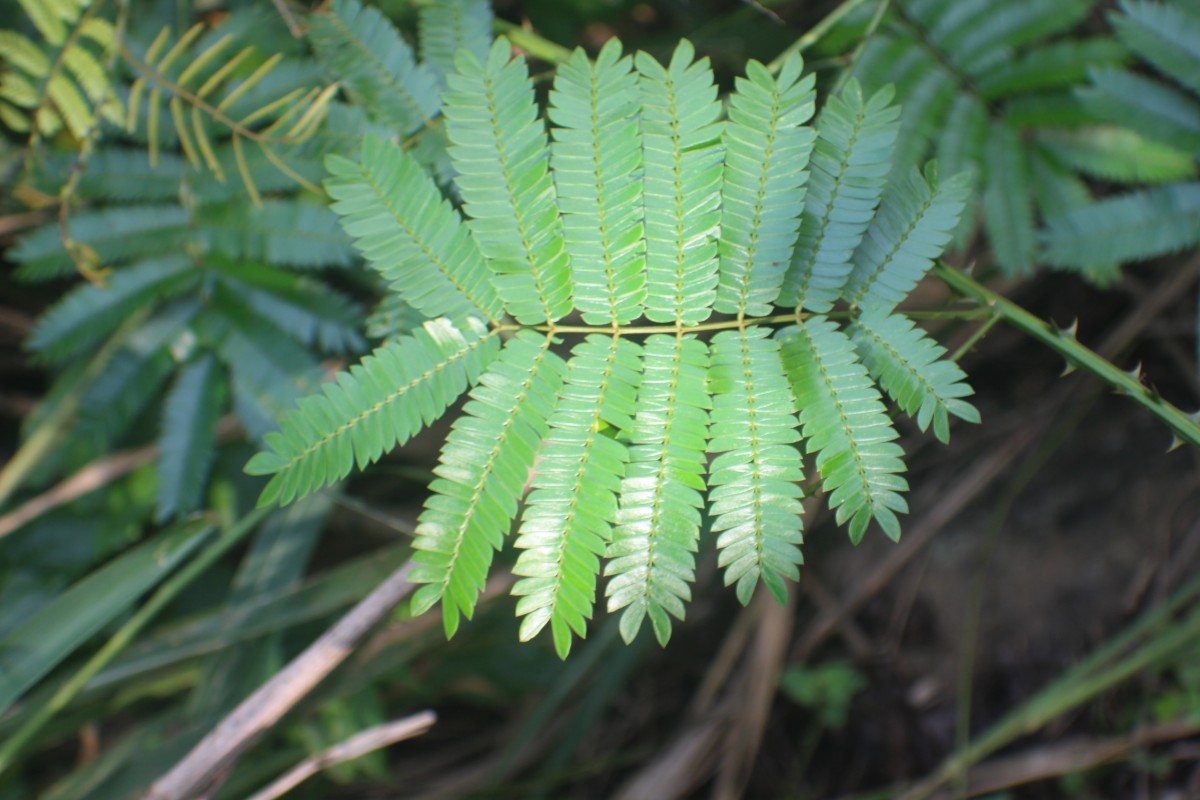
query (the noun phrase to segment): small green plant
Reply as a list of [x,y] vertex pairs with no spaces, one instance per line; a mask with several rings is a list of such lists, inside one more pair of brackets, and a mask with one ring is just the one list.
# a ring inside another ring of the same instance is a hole
[[[837,519],[858,542],[872,518],[894,539],[905,509],[902,451],[877,387],[944,440],[950,415],[977,420],[962,373],[924,333],[894,309],[946,245],[967,195],[963,180],[940,181],[934,167],[888,182],[899,114],[889,90],[864,98],[856,82],[828,101],[813,130],[814,82],[793,55],[776,76],[752,61],[723,115],[710,69],[685,40],[665,66],[643,52],[630,59],[613,39],[592,62],[580,49],[559,69],[550,97],[551,144],[525,66],[500,39],[483,61],[461,52],[443,102],[449,151],[465,217],[450,205],[414,157],[387,141],[368,136],[357,160],[332,156],[326,188],[356,245],[402,300],[431,321],[379,349],[300,404],[246,469],[272,477],[260,502],[289,502],[372,462],[438,418],[468,389],[471,397],[447,440],[417,532],[414,609],[422,612],[441,600],[447,634],[474,611],[493,560],[515,520],[521,638],[527,641],[548,625],[562,657],[593,615],[598,577],[605,574],[608,611],[623,611],[621,633],[631,641],[647,617],[661,643],[684,613],[705,516],[709,516],[725,577],[745,604],[760,580],[781,602],[801,560],[802,453],[812,454]],[[519,510],[522,487],[532,474],[532,490]]]

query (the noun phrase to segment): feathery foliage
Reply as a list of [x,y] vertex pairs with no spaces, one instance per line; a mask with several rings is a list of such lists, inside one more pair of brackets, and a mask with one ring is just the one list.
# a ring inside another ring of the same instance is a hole
[[857,81],[850,81],[845,92],[828,100],[817,123],[817,139],[811,164],[811,175],[798,239],[780,296],[783,303],[819,312],[828,311],[841,294],[852,268],[852,257],[874,215],[891,165],[891,154],[898,127],[899,108],[890,105],[893,95],[887,87],[865,101]]
[[[1175,117],[1188,106],[1179,91],[1122,67],[1135,54],[1154,49],[1153,65],[1181,69],[1195,54],[1195,19],[1185,6],[1151,2],[1122,3],[1129,13],[1113,17],[1115,35],[1081,35],[1073,31],[1095,6],[1094,0],[997,4],[974,0],[910,0],[891,4],[875,36],[869,41],[851,71],[870,92],[892,83],[903,100],[896,169],[906,173],[928,156],[935,156],[946,175],[968,172],[973,183],[957,238],[964,240],[972,232],[977,211],[997,262],[1009,273],[1026,273],[1048,254],[1038,242],[1039,217],[1053,227],[1053,216],[1092,202],[1082,175],[1126,183],[1187,179],[1196,173],[1189,155],[1187,125]],[[1088,265],[1090,277],[1103,280],[1112,275],[1115,259]],[[1053,266],[1079,268],[1056,252],[1048,261]],[[1096,89],[1080,92],[1090,75]]]
[[[276,428],[283,412],[319,383],[318,353],[360,353],[365,347],[357,305],[316,271],[356,264],[356,252],[333,211],[296,188],[312,185],[321,157],[339,142],[320,128],[336,87],[323,88],[312,69],[279,53],[267,58],[237,40],[248,30],[269,41],[280,17],[249,11],[233,14],[213,30],[201,23],[174,39],[167,29],[145,42],[129,31],[114,32],[109,55],[119,57],[132,72],[127,114],[108,127],[89,126],[88,142],[75,145],[76,153],[49,153],[28,162],[24,178],[31,196],[58,196],[63,208],[56,222],[37,228],[10,251],[24,280],[46,280],[75,274],[80,254],[95,267],[92,282],[71,290],[42,317],[27,344],[41,362],[63,371],[60,381],[77,380],[81,367],[112,349],[110,364],[83,393],[83,408],[56,451],[57,463],[70,467],[122,443],[142,444],[157,429],[159,519],[192,513],[201,502],[218,445],[217,421],[227,410],[254,439]],[[97,19],[105,4],[95,3],[77,17],[55,17],[72,28],[66,41],[86,42],[85,17]],[[242,181],[225,180],[236,171]]]
[[[308,36],[318,56],[345,87],[354,102],[390,130],[405,136],[430,123],[439,110],[440,89],[434,69],[429,64],[417,61],[412,50],[389,19],[376,9],[354,0],[335,0],[324,12],[310,15]],[[442,31],[442,25],[434,25],[434,30]]]
[[21,0],[20,4],[42,40],[35,41],[16,31],[0,29],[0,50],[4,55],[4,69],[0,76],[0,123],[14,131],[31,133],[33,139],[53,136],[63,128],[78,141],[87,138],[98,124],[98,118],[114,122],[120,119],[122,107],[105,63],[117,49],[117,33],[112,21],[101,15],[101,4],[80,0]]
[[[523,641],[547,628],[563,657],[591,621],[602,576],[608,613],[621,612],[619,631],[631,641],[646,621],[663,644],[691,598],[696,555],[711,528],[727,583],[748,603],[760,581],[782,602],[801,562],[802,452],[813,454],[838,520],[857,542],[873,518],[894,539],[905,504],[902,453],[875,382],[944,439],[950,415],[977,420],[961,372],[903,315],[887,316],[945,247],[966,197],[965,178],[939,181],[934,167],[888,181],[899,113],[886,90],[865,98],[855,82],[827,103],[813,130],[814,84],[793,55],[775,76],[753,61],[723,116],[710,66],[682,41],[665,65],[643,52],[627,57],[614,39],[592,60],[578,50],[559,67],[542,121],[525,64],[499,39],[482,59],[464,49],[447,75],[443,112],[461,213],[446,203],[412,154],[369,135],[355,157],[330,158],[327,186],[343,225],[369,263],[390,282],[397,319],[436,318],[410,334],[400,334],[293,410],[246,469],[271,478],[260,502],[288,502],[367,464],[441,415],[470,386],[469,399],[446,440],[417,533],[414,612],[441,602],[448,635],[473,614],[496,553],[515,527],[517,612]],[[849,326],[808,312],[829,310],[847,298]],[[773,334],[772,307],[787,309],[793,325]]]
[[1145,259],[1200,245],[1200,186],[1193,179],[1200,154],[1200,10],[1186,4],[1138,0],[1123,0],[1118,11],[1109,16],[1120,40],[1161,74],[1152,76],[1116,67],[1095,67],[1091,72],[1091,85],[1078,90],[1078,98],[1093,113],[1109,121],[1129,125],[1155,149],[1171,168],[1149,175],[1137,174],[1139,180],[1174,178],[1174,182],[1069,208],[1049,220],[1043,242],[1045,259],[1055,265],[1107,276],[1115,263]]
[[130,90],[126,126],[131,133],[141,122],[141,104],[145,96],[145,124],[151,165],[156,163],[160,147],[161,107],[165,98],[180,150],[194,168],[206,167],[221,182],[226,170],[217,154],[217,138],[228,135],[236,166],[249,197],[260,203],[259,191],[247,162],[246,151],[248,141],[283,172],[302,184],[307,184],[275,150],[280,147],[297,144],[311,136],[319,125],[336,87],[296,87],[272,97],[259,97],[281,57],[278,53],[264,60],[256,58],[254,48],[248,45],[235,52],[236,38],[228,34],[209,42],[201,38],[207,27],[198,22],[172,43],[170,30],[165,27],[140,56],[126,55],[137,76]]

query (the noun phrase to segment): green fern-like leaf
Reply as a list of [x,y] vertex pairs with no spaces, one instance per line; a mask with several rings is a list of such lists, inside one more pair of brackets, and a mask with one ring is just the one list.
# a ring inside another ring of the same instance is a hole
[[1126,124],[1144,136],[1190,153],[1200,153],[1200,103],[1190,96],[1157,80],[1122,69],[1100,68],[1092,71],[1092,85],[1079,93],[1085,105],[1099,117],[1117,124]]
[[917,284],[949,242],[969,192],[967,176],[961,173],[951,180],[938,184],[936,165],[930,164],[924,176],[914,169],[905,182],[895,182],[886,194],[862,242],[853,254],[852,270],[843,296],[852,304],[865,308],[888,311],[896,306]]
[[594,336],[574,348],[562,394],[545,435],[516,545],[521,552],[513,573],[523,577],[512,590],[520,599],[516,612],[523,617],[519,636],[527,641],[549,624],[558,654],[565,658],[570,648],[572,635],[585,636],[595,599],[596,580],[617,513],[617,494],[629,455],[626,445],[606,433],[605,424],[617,429],[630,429],[640,369],[640,348],[625,338]]
[[990,3],[985,0],[939,2],[919,0],[888,5],[877,34],[868,42],[851,70],[869,92],[893,84],[903,104],[894,175],[904,176],[934,155],[947,176],[968,170],[983,196],[982,214],[975,213],[974,191],[954,240],[964,245],[980,220],[998,264],[1010,274],[1031,270],[1036,256],[1035,209],[1030,183],[1038,190],[1082,186],[1077,173],[1087,167],[1077,161],[1059,158],[1038,159],[1036,166],[1052,174],[1034,174],[1027,142],[1110,121],[1151,137],[1148,128],[1157,123],[1135,120],[1131,107],[1106,116],[1099,103],[1084,102],[1074,91],[1093,73],[1117,69],[1130,55],[1127,43],[1108,36],[1080,37],[1077,26],[1089,13],[1096,1]]
[[622,325],[641,315],[646,295],[646,278],[643,234],[642,163],[638,118],[639,101],[637,80],[628,57],[622,58],[620,43],[612,38],[592,64],[581,49],[577,49],[569,62],[558,69],[548,117],[555,123],[551,160],[562,213],[566,249],[570,257],[574,290],[574,304],[588,323]]
[[860,357],[867,370],[899,408],[916,418],[919,428],[924,432],[932,424],[935,435],[943,442],[949,442],[949,414],[970,422],[980,422],[979,412],[969,403],[961,399],[974,393],[965,382],[966,376],[954,362],[943,358],[946,351],[906,317],[873,310],[859,317],[849,329]]
[[333,156],[327,162],[332,176],[326,183],[327,192],[337,201],[333,206],[358,248],[405,301],[429,317],[443,315],[459,322],[471,313],[495,321],[500,313],[500,299],[490,284],[482,255],[456,213],[450,207],[427,174],[411,157],[387,142],[367,136],[359,163]]
[[[523,640],[547,629],[564,658],[593,616],[599,577],[623,639],[634,640],[647,618],[657,640],[666,643],[690,596],[707,512],[727,581],[747,603],[760,581],[782,602],[801,562],[802,443],[815,458],[831,506],[857,542],[873,518],[895,539],[905,506],[902,454],[876,384],[942,436],[950,413],[971,418],[963,376],[909,320],[886,314],[912,288],[949,240],[967,192],[967,176],[939,183],[934,168],[888,183],[898,115],[886,91],[865,100],[855,84],[822,113],[816,134],[807,127],[814,95],[797,56],[785,61],[777,77],[751,63],[723,119],[708,63],[682,42],[665,67],[643,52],[630,60],[614,40],[592,61],[578,50],[561,66],[548,99],[553,145],[538,114],[527,71],[501,39],[482,61],[463,51],[447,79],[445,119],[461,212],[445,202],[417,158],[370,136],[359,159],[331,158],[330,192],[363,253],[393,285],[380,314],[390,343],[292,412],[247,469],[273,477],[261,501],[287,501],[370,462],[435,419],[472,383],[470,398],[446,440],[415,542],[416,613],[440,601],[448,635],[474,613],[494,558],[515,526],[517,611]],[[830,306],[844,296],[852,302],[848,327],[796,307]],[[772,336],[774,306],[787,303],[798,323]],[[441,314],[456,317],[458,330],[444,316],[409,335],[413,320]],[[793,300],[778,298],[790,277]],[[576,309],[586,325],[562,318]]]
[[[440,88],[436,74],[429,66],[417,62],[411,49],[391,22],[378,10],[354,0],[334,0],[326,12],[310,15],[308,35],[318,55],[345,87],[358,106],[392,130],[405,136],[430,123],[438,113]],[[447,10],[458,3],[446,3]]]
[[1070,39],[1065,41],[1039,44],[1037,48],[1024,53],[1017,58],[980,77],[979,90],[984,99],[992,100],[1031,92],[1065,88],[1078,84],[1086,78],[1088,69],[1100,65],[1117,65],[1127,58],[1126,50],[1115,40],[1104,36],[1088,39]]
[[361,311],[347,297],[318,281],[247,261],[230,261],[220,258],[211,258],[208,263],[219,276],[215,290],[230,294],[262,318],[269,321],[299,343],[325,353],[345,353],[362,351],[366,344],[359,332]]
[[723,148],[721,144],[720,106],[707,57],[694,62],[695,50],[687,40],[682,40],[665,68],[643,51],[634,59],[642,92],[642,115],[646,216],[645,223],[647,290],[645,316],[654,322],[700,323],[711,314],[718,280],[717,238],[719,230]]
[[881,197],[890,166],[891,150],[897,134],[899,109],[890,105],[893,91],[885,88],[864,102],[859,84],[853,80],[842,94],[829,100],[817,123],[817,142],[810,163],[811,175],[797,244],[786,274],[780,300],[785,304],[820,312],[827,311],[839,296],[852,268],[851,259],[871,221]]
[[703,499],[710,400],[705,384],[709,358],[707,345],[692,336],[653,335],[646,339],[635,417],[630,432],[630,461],[621,484],[617,526],[613,531],[605,573],[611,577],[606,589],[609,613],[625,608],[620,625],[622,636],[631,642],[647,615],[658,640],[665,644],[671,634],[671,616],[684,619],[684,603],[691,598],[690,584],[694,579],[694,554],[698,545]]
[[1137,261],[1174,252],[1200,245],[1200,183],[1186,181],[1111,198],[1070,211],[1050,220],[1046,230],[1044,256],[1050,263],[1067,268],[1083,268],[1120,261]]
[[1121,0],[1121,13],[1111,15],[1110,18],[1121,40],[1138,55],[1200,96],[1200,12],[1178,3],[1151,2],[1147,0]]
[[[233,259],[243,259],[296,268],[323,268],[353,264],[356,255],[350,241],[339,227],[337,217],[322,205],[297,199],[271,199],[256,207],[243,198],[240,202],[189,207],[167,204],[145,205],[114,205],[74,215],[71,219],[71,237],[93,250],[99,263],[109,266],[155,257],[175,257],[186,252],[199,259],[208,251]],[[77,267],[62,246],[60,225],[51,222],[23,239],[13,253],[21,263],[17,276],[23,280],[45,280],[73,275]]]
[[450,153],[458,174],[454,180],[470,218],[468,224],[495,277],[493,282],[513,317],[524,323],[549,322],[564,316],[571,307],[571,281],[553,181],[547,169],[548,144],[544,125],[538,117],[532,86],[524,61],[510,59],[510,45],[501,38],[494,44],[484,65],[466,50],[458,54],[458,73],[449,76],[444,111],[451,145]]
[[1032,191],[1029,173],[1028,155],[1018,131],[1004,124],[989,129],[985,161],[986,165],[987,183],[983,196],[983,211],[997,260],[1016,272],[1030,272],[1033,268],[1036,240]]
[[454,634],[462,614],[470,618],[487,578],[493,552],[500,549],[517,512],[517,503],[563,386],[564,362],[549,349],[550,339],[526,331],[510,340],[497,360],[482,375],[461,417],[450,432],[430,488],[433,492],[420,519],[414,544],[416,567],[409,578],[424,585],[414,594],[413,611],[422,612],[441,599],[446,634]]
[[1070,131],[1047,132],[1038,137],[1040,147],[1058,160],[1069,165],[1080,172],[1106,181],[1131,183],[1155,183],[1192,178],[1196,176],[1196,162],[1190,154],[1145,138],[1133,131],[1115,126],[1094,126]]
[[862,364],[857,360],[852,342],[827,318],[818,316],[780,332],[783,362],[796,395],[807,451],[814,455],[839,525],[848,521],[851,541],[858,542],[873,517],[892,539],[898,539],[900,530],[896,512],[907,512],[907,505],[898,492],[907,491],[907,482],[899,475],[903,470],[902,449],[893,442],[898,437]]
[[226,386],[215,357],[207,352],[181,371],[166,398],[163,419],[163,431],[159,441],[157,516],[160,521],[192,511],[198,506],[213,456],[215,427],[224,405]]
[[491,28],[492,12],[490,3],[485,0],[439,0],[439,2],[425,4],[420,7],[419,30],[422,58],[425,64],[441,78],[454,70],[455,57],[460,48],[469,51],[481,62],[485,60],[492,42]]
[[726,585],[736,583],[738,599],[747,604],[760,578],[778,602],[786,602],[786,578],[797,579],[802,558],[801,490],[798,484],[804,477],[799,449],[795,401],[782,367],[777,340],[768,337],[769,329],[756,327],[736,332],[724,330],[712,339],[709,384],[713,397],[709,452],[718,454],[711,464],[708,500],[713,532],[720,532],[717,542]]
[[497,352],[496,337],[471,320],[462,331],[445,321],[433,321],[412,335],[382,347],[349,371],[340,374],[337,381],[323,386],[322,395],[308,398],[286,420],[280,432],[267,436],[271,451],[258,454],[246,468],[253,474],[274,474],[259,502],[286,502],[346,476],[356,461],[360,468],[378,459],[386,450],[406,440],[439,415],[473,382]]
[[4,53],[5,69],[0,75],[0,123],[14,131],[49,137],[64,129],[79,142],[89,137],[101,118],[115,123],[121,119],[122,107],[104,62],[111,58],[117,46],[116,32],[111,22],[100,14],[102,4],[73,0],[25,0],[21,4],[44,41],[44,45],[14,31],[0,30],[0,52]]
[[752,60],[747,66],[748,78],[738,80],[738,90],[730,99],[729,120],[722,132],[726,150],[724,179],[721,191],[720,283],[714,308],[720,312],[765,316],[778,296],[797,237],[808,174],[806,167],[815,137],[811,128],[804,126],[814,110],[814,77],[801,78],[802,62],[798,54],[784,61],[777,81],[761,64]]
[[159,299],[177,295],[195,286],[198,277],[189,259],[184,256],[167,256],[162,258],[149,259],[119,272],[103,287],[89,283],[74,289],[40,318],[29,339],[28,346],[49,362],[58,363],[95,347],[133,312]]
[[260,443],[267,434],[276,432],[282,419],[293,409],[299,398],[316,391],[325,373],[311,352],[288,337],[275,325],[256,316],[250,308],[225,292],[220,295],[221,307],[213,310],[201,320],[219,334],[216,352],[230,374],[230,393],[234,412],[243,428]]

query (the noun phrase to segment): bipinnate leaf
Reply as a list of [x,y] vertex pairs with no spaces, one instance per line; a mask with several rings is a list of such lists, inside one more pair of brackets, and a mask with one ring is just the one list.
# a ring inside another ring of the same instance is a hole
[[852,342],[828,318],[817,316],[779,332],[784,368],[795,392],[807,452],[815,455],[823,486],[839,525],[848,522],[851,541],[858,543],[871,519],[875,519],[890,538],[899,539],[900,527],[896,512],[907,512],[907,505],[899,493],[907,490],[901,449],[894,441],[898,436],[863,365],[858,361]]
[[[622,639],[633,641],[646,623],[664,645],[691,598],[702,528],[710,526],[725,582],[747,604],[760,583],[782,604],[802,562],[804,454],[812,455],[837,521],[858,543],[872,519],[895,540],[906,505],[903,454],[879,389],[945,440],[951,415],[977,421],[963,373],[923,331],[894,310],[950,242],[969,193],[971,172],[940,182],[935,168],[891,170],[900,117],[888,88],[866,97],[854,80],[824,108],[813,131],[814,83],[797,55],[785,58],[776,74],[751,61],[723,115],[710,65],[684,40],[665,66],[644,52],[629,58],[614,38],[592,60],[579,48],[558,67],[543,120],[526,64],[500,39],[484,54],[478,30],[448,71],[448,42],[468,35],[454,15],[468,1],[423,9],[422,25],[439,36],[426,52],[445,75],[445,130],[461,214],[445,198],[411,150],[368,135],[358,159],[330,158],[327,188],[355,245],[391,284],[371,329],[390,340],[289,414],[246,470],[272,476],[260,502],[288,502],[370,463],[438,417],[469,387],[469,398],[446,438],[413,546],[414,613],[440,603],[447,636],[475,614],[496,556],[514,529],[516,610],[523,642],[548,629],[556,651],[564,659],[594,618],[599,577]],[[1005,165],[1016,141],[990,127],[983,99],[956,104],[969,129],[944,148],[953,161],[970,167],[990,137],[993,170]],[[299,335],[341,306],[278,308],[247,292],[240,302]],[[1060,24],[1063,17],[1018,11],[997,16],[1017,39]],[[256,282],[223,270],[222,306],[236,306],[227,289]],[[981,61],[1003,61],[1006,51],[988,40]],[[844,299],[848,323],[824,313]],[[993,14],[981,0],[968,0],[976,14]],[[1073,190],[1052,179],[1046,195]]]
[[852,257],[853,266],[844,293],[846,301],[861,308],[888,312],[908,295],[948,245],[968,196],[970,188],[967,174],[961,173],[950,180],[939,183],[935,162],[930,162],[923,177],[914,167],[905,180],[892,182],[864,238]]
[[802,537],[802,492],[798,483],[803,477],[795,401],[782,367],[778,343],[763,326],[718,333],[712,341],[708,381],[713,400],[708,451],[717,454],[710,467],[708,507],[714,533],[718,532],[719,565],[725,568],[725,585],[736,584],[738,599],[746,605],[760,579],[779,602],[786,602],[785,578],[798,579]]
[[643,238],[642,155],[638,115],[640,108],[637,80],[629,57],[622,57],[620,42],[611,38],[592,64],[580,48],[558,69],[547,115],[554,124],[551,160],[562,216],[566,250],[570,254],[575,306],[589,324],[625,324],[641,315],[646,295],[645,243]]
[[500,550],[515,516],[519,500],[562,389],[565,364],[550,348],[551,340],[527,330],[510,339],[499,356],[483,374],[447,438],[416,533],[413,581],[424,585],[413,595],[413,612],[422,613],[440,599],[447,636],[455,633],[461,616],[470,618],[487,578],[494,551]]
[[1112,13],[1110,18],[1122,42],[1144,59],[1191,90],[1193,94],[1200,96],[1200,9],[1194,6],[1190,9],[1182,3],[1156,2],[1149,0],[1121,0],[1120,5],[1122,13]]
[[224,376],[212,352],[207,352],[181,370],[166,398],[162,421],[163,429],[159,441],[157,510],[156,515],[160,521],[195,510],[199,505],[214,453],[216,423],[224,409],[227,389]]
[[431,319],[442,315],[460,323],[470,313],[492,321],[501,317],[501,304],[479,249],[459,215],[443,197],[426,171],[409,155],[392,144],[370,135],[364,139],[359,162],[333,155],[326,161],[331,176],[324,185],[334,201],[333,210],[341,216],[343,227],[372,266],[391,283],[391,288],[407,303]]
[[807,164],[816,134],[806,124],[812,116],[815,101],[814,76],[801,77],[802,61],[797,53],[784,61],[777,80],[757,60],[747,63],[747,77],[737,79],[737,90],[731,97],[723,137],[726,152],[721,197],[720,262],[718,291],[714,309],[722,313],[767,316],[778,295],[796,242],[808,175]]
[[840,94],[830,98],[817,121],[817,139],[809,163],[810,173],[798,240],[784,279],[779,303],[825,313],[838,298],[852,269],[851,259],[875,213],[891,166],[891,156],[898,129],[899,108],[890,104],[894,92],[887,86],[865,101],[857,81],[851,80]]
[[554,184],[548,169],[548,147],[545,126],[539,116],[532,85],[524,59],[511,59],[511,48],[506,39],[497,39],[483,65],[468,50],[459,52],[456,72],[449,76],[444,108],[451,158],[457,173],[454,181],[462,197],[470,228],[494,275],[493,282],[512,317],[525,324],[549,323],[564,316],[571,309],[571,279]]
[[918,426],[924,432],[932,425],[937,438],[944,443],[949,441],[949,414],[970,422],[980,422],[979,410],[963,399],[974,392],[965,382],[966,376],[954,362],[944,358],[946,351],[908,318],[898,314],[891,315],[878,311],[870,311],[860,316],[850,327],[850,333],[862,361],[871,375],[901,410],[916,418]]
[[683,619],[694,576],[694,554],[698,545],[703,500],[710,399],[705,383],[709,360],[707,344],[682,332],[676,336],[658,334],[648,337],[644,345],[641,385],[637,396],[636,415],[629,433],[631,458],[621,483],[617,521],[608,550],[605,573],[610,579],[606,588],[609,613],[624,609],[620,625],[621,636],[631,642],[648,616],[658,642],[665,644],[671,633],[671,616]]
[[645,314],[653,322],[697,324],[710,316],[718,282],[718,246],[723,152],[720,117],[721,109],[708,58],[694,61],[694,47],[682,39],[665,68],[647,53],[639,52],[635,59],[641,89],[644,173],[647,292]]
[[617,512],[617,495],[629,456],[628,448],[604,428],[630,429],[640,371],[640,348],[626,338],[592,335],[573,349],[565,384],[542,445],[516,544],[521,553],[512,572],[521,577],[512,590],[519,598],[517,614],[523,617],[519,637],[528,641],[549,623],[557,653],[564,659],[569,652],[573,635],[583,638],[594,606],[596,581]]
[[353,0],[335,0],[326,11],[309,16],[308,37],[313,44],[319,58],[327,65],[358,105],[376,119],[401,135],[407,135],[428,124],[437,115],[440,98],[440,86],[435,72],[429,66],[417,62],[411,49],[392,23],[380,10]]
[[1122,68],[1110,67],[1096,67],[1090,71],[1091,85],[1079,90],[1078,95],[1087,109],[1101,119],[1131,128],[1147,138],[1193,154],[1200,153],[1200,103],[1195,96],[1157,79]]
[[497,336],[471,317],[461,330],[443,318],[426,323],[422,328],[383,346],[321,388],[321,394],[307,397],[281,422],[280,431],[266,435],[269,451],[260,452],[245,466],[248,474],[273,476],[259,499],[260,506],[276,502],[283,504],[346,476],[357,461],[360,470],[397,444],[402,444],[429,423],[440,417],[498,354]]
[[1200,244],[1200,182],[1181,182],[1107,198],[1093,204],[1073,209],[1050,220],[1045,231],[1043,256],[1049,263],[1064,267],[1080,269],[1121,261],[1136,261],[1180,251]]
[[493,15],[491,4],[485,0],[440,0],[419,6],[418,29],[422,58],[425,64],[441,78],[454,70],[455,56],[460,49],[466,49],[481,61],[485,60],[492,41],[491,31]]
[[48,362],[57,363],[94,347],[137,309],[164,297],[170,297],[195,286],[199,277],[190,259],[183,255],[148,259],[115,273],[104,286],[86,283],[67,293],[38,320],[30,335],[27,346]]

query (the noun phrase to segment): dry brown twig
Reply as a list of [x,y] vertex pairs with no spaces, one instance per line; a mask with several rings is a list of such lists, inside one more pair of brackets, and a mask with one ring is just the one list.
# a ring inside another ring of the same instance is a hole
[[[143,465],[152,461],[158,456],[158,447],[153,445],[116,453],[89,463],[47,491],[31,499],[12,511],[0,517],[0,539],[40,516],[105,486]],[[219,441],[225,441],[236,435],[239,429],[235,417],[227,416],[218,421],[216,434]]]
[[436,715],[432,710],[423,712],[366,729],[343,741],[307,758],[262,790],[253,795],[249,800],[276,800],[309,778],[334,765],[355,759],[374,751],[425,733],[436,721]]
[[413,563],[408,562],[394,572],[312,644],[233,710],[178,763],[152,786],[144,800],[190,800],[212,789],[242,753],[262,734],[273,726],[353,652],[359,641],[394,609],[414,588],[407,578]]

